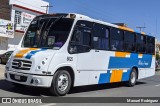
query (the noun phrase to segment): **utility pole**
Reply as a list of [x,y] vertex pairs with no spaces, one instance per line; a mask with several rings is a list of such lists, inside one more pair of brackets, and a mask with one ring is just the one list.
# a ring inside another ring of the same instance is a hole
[[140,29],[140,32],[142,32],[142,29],[147,28],[144,26],[145,27],[138,26],[140,27],[135,27]]
[[46,14],[47,14],[49,7],[54,7],[52,6],[46,5],[48,6],[40,6],[42,7],[46,7]]
[[157,24],[158,20],[157,22],[157,16],[156,19],[156,37],[157,35]]

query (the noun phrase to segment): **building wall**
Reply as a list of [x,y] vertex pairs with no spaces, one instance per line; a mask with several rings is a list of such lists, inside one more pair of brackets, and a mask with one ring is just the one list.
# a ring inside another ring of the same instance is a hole
[[11,5],[9,5],[9,0],[0,0],[0,19],[11,20]]
[[[45,14],[46,12],[46,8],[40,6],[45,6],[49,5],[49,3],[45,1],[41,0],[0,0],[0,19],[10,20],[10,21],[14,22],[14,26],[17,26],[15,29],[14,38],[4,37],[5,36],[0,36],[0,54],[7,50],[7,49],[11,49],[16,48],[24,34],[25,30],[29,25],[28,19],[30,20],[32,20],[28,18],[31,17],[33,20],[33,18],[38,15]],[[22,19],[26,19],[25,21],[23,20],[23,23],[20,23],[17,25],[15,21],[15,12],[18,11],[22,12]],[[23,28],[18,28],[18,27],[22,27]],[[25,25],[25,29],[24,27]]]
[[[29,20],[34,18],[35,16],[45,14],[46,12],[46,8],[40,6],[45,6],[49,5],[49,3],[45,1],[41,0],[10,0],[10,5],[12,5],[11,16],[11,20],[14,22],[15,26],[15,31],[14,38],[9,39],[9,49],[17,46],[19,43],[24,34],[25,31],[29,25],[29,24],[26,24],[23,19],[26,18],[30,19]],[[15,21],[16,10],[17,12],[18,10],[21,14],[21,19],[22,19],[20,23],[18,25]],[[24,17],[24,14],[28,15],[30,17]],[[28,23],[28,21],[26,22]]]
[[16,5],[28,8],[29,9],[31,9],[38,12],[45,13],[46,13],[46,8],[40,6],[45,6],[49,5],[49,3],[45,1],[41,0],[10,0],[10,5],[16,4]]
[[14,35],[15,35],[14,38],[10,38],[9,40],[9,44],[12,45],[18,45],[21,39],[24,34],[24,33],[15,32]]
[[[9,5],[9,0],[0,0],[0,19],[5,20],[9,20],[10,22],[11,18],[11,5]],[[8,48],[8,41],[9,37],[8,39],[7,34],[6,37],[3,33],[3,35],[0,35],[0,54],[4,53],[4,51],[5,53]],[[1,25],[3,24],[2,22]]]

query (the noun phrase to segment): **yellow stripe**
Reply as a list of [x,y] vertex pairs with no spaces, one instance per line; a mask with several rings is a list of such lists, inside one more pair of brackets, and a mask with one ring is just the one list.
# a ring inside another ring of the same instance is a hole
[[141,32],[142,35],[145,35],[145,32]]
[[126,27],[118,26],[119,28],[120,29],[132,32],[134,32],[134,30]]
[[31,48],[27,49],[24,49],[19,51],[15,56],[15,57],[19,58],[23,58],[24,55],[28,52],[33,50],[37,50],[37,48]]
[[132,53],[120,52],[115,52],[115,56],[118,57],[126,57],[126,55],[130,55]]
[[111,84],[113,82],[120,82],[122,79],[123,70],[112,70],[112,72],[110,80]]
[[137,54],[142,57],[144,55],[142,54]]

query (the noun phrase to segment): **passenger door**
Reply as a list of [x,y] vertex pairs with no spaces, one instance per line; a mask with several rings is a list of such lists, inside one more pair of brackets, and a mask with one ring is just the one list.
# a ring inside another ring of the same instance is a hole
[[[109,55],[107,55],[107,50],[109,49],[108,34],[109,33],[103,25],[95,24],[95,30],[94,32],[93,28],[81,26],[77,26],[74,31],[74,33],[71,40],[69,48],[69,52],[72,54],[77,54],[77,70],[80,74],[79,75],[79,79],[77,76],[76,78],[80,80],[78,80],[82,85],[89,84],[97,84],[98,82],[99,73],[102,73],[103,70],[105,74],[107,71],[107,67],[109,59]],[[81,79],[82,77],[83,79],[83,80]],[[106,35],[107,33],[107,37]]]
[[104,26],[99,24],[95,24],[94,27],[94,35],[93,33],[93,29],[86,27],[76,27],[70,43],[70,48],[69,50],[71,54],[77,54],[77,70],[80,71],[106,71],[108,67],[107,67],[109,59],[109,53],[108,55],[106,54],[110,52],[106,51],[109,50],[109,29],[108,29]]
[[74,29],[73,35],[72,35],[70,43],[69,50],[70,54],[77,54],[77,70],[80,71],[84,71],[88,70],[90,65],[87,65],[90,60],[90,55],[91,45],[91,41],[92,33],[93,23],[91,22],[80,20],[78,22],[77,20],[76,27]]

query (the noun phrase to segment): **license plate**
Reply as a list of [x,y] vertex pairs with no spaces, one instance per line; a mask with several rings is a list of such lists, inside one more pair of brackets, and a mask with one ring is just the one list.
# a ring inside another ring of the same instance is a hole
[[19,75],[15,75],[15,79],[18,80],[20,80],[20,76]]

